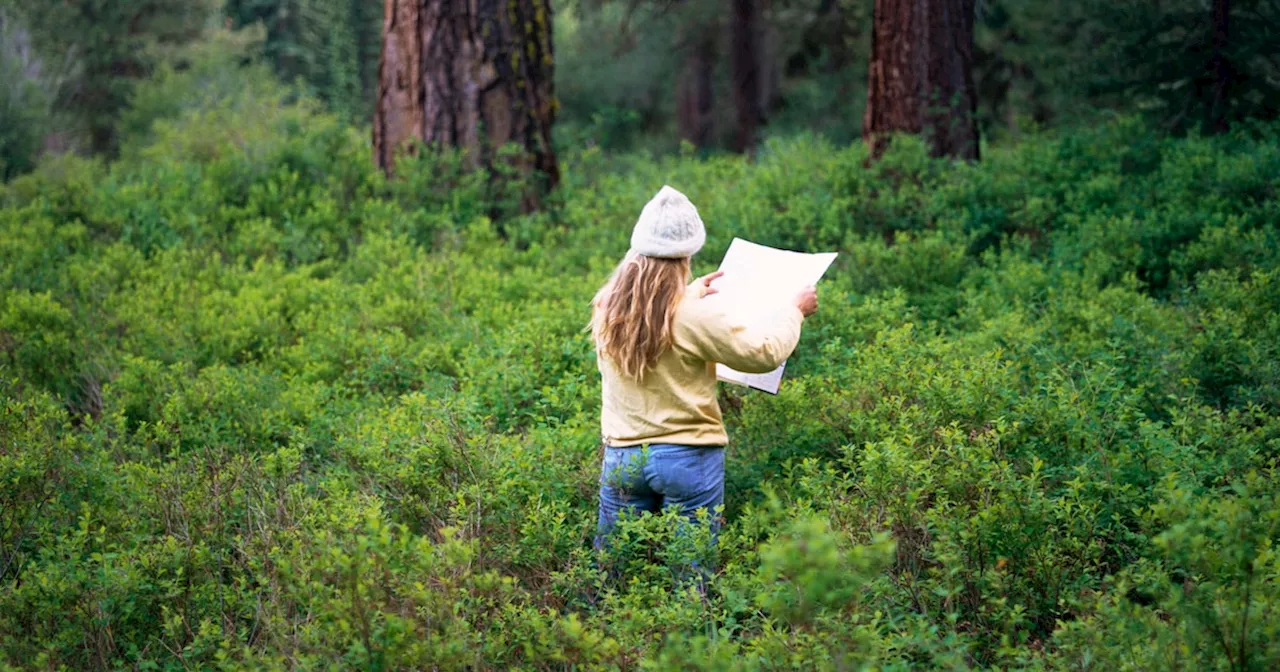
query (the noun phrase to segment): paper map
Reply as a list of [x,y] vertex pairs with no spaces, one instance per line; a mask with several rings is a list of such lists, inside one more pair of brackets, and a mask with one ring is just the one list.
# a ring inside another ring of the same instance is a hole
[[[738,316],[749,324],[762,319],[769,319],[784,302],[792,301],[797,293],[806,286],[816,284],[836,258],[838,253],[809,254],[774,248],[734,238],[719,268],[726,273],[711,285],[719,291],[712,297],[731,306],[731,311],[741,311]],[[786,362],[773,371],[763,374],[751,374],[738,371],[717,363],[717,376],[721,380],[777,394]]]

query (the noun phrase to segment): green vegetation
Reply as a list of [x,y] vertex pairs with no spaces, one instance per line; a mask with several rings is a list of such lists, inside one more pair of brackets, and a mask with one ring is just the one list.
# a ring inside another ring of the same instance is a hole
[[[55,100],[61,121],[41,130],[79,135],[70,145],[84,145],[95,152],[114,152],[117,141],[116,117],[127,105],[137,80],[152,72],[174,48],[202,36],[214,9],[220,6],[219,0],[83,0],[78,2],[34,3],[0,0],[0,17],[12,16],[10,30],[31,43],[31,49],[18,50],[27,66],[14,73],[12,66],[0,70],[7,86],[23,83],[40,88]],[[0,48],[0,59],[9,61],[15,53]],[[37,110],[48,111],[48,104],[41,99],[34,100]]]
[[230,23],[243,27],[261,25],[265,30],[264,55],[281,79],[300,84],[301,88],[324,99],[333,111],[343,117],[367,119],[372,109],[380,53],[383,2],[375,0],[226,0],[224,11]]
[[[212,26],[261,29],[261,44],[254,54],[282,80],[321,101],[343,120],[367,123],[372,113],[380,53],[383,3],[378,0],[84,0],[71,2],[0,0],[0,178],[29,171],[44,145],[112,153],[137,82],[167,66],[184,67],[183,45],[209,36]],[[976,4],[974,72],[983,138],[1017,137],[1029,129],[1091,124],[1101,110],[1140,115],[1157,129],[1206,132],[1206,121],[1219,113],[1226,122],[1275,119],[1280,110],[1279,0],[1233,0],[1229,4],[1229,36],[1221,50],[1230,74],[1221,101],[1215,101],[1213,1],[1179,0],[1134,3],[1103,0],[985,0]],[[735,112],[727,40],[727,9],[724,0],[555,0],[553,17],[558,115],[555,132],[560,147],[592,143],[608,150],[675,152],[680,136],[676,128],[679,83],[690,76],[687,61],[693,40],[680,29],[688,25],[717,42],[712,70],[714,132],[706,151],[731,147]],[[768,133],[817,132],[841,145],[861,137],[874,2],[870,0],[758,0],[763,23],[759,60]]]
[[[563,187],[547,211],[526,216],[454,157],[423,153],[389,183],[370,161],[366,133],[279,89],[259,65],[238,70],[233,88],[214,66],[192,66],[137,84],[117,161],[53,157],[0,193],[0,668],[719,669],[971,668],[1264,670],[1280,664],[1280,560],[1274,546],[1280,527],[1280,126],[1242,124],[1225,136],[1169,138],[1126,118],[1088,130],[1025,136],[1016,146],[989,147],[977,166],[933,161],[908,138],[870,167],[864,150],[808,137],[770,140],[754,159],[608,155],[593,147],[565,152]],[[723,389],[730,434],[727,525],[717,546],[662,543],[675,527],[669,516],[625,521],[611,556],[591,552],[598,473],[598,380],[585,327],[588,299],[622,253],[639,206],[664,182],[688,193],[706,217],[710,239],[694,270],[711,270],[734,235],[781,247],[841,250],[778,397]],[[719,561],[705,598],[672,578],[687,556],[707,552]],[[199,91],[211,100],[169,109]]]

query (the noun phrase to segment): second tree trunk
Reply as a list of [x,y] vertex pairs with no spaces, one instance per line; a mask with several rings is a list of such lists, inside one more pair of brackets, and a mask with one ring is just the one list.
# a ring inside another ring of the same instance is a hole
[[763,42],[761,33],[760,8],[756,0],[731,0],[731,68],[736,116],[736,129],[732,148],[738,152],[751,152],[756,145],[758,128],[763,123],[762,74],[760,51]]
[[526,206],[536,205],[538,193],[558,182],[558,169],[550,135],[557,105],[553,93],[553,58],[550,0],[385,0],[383,41],[373,133],[376,162],[390,174],[398,152],[413,148],[414,141],[463,149],[469,165],[493,169],[499,148],[509,143],[519,149],[510,159],[522,173],[543,181],[541,188],[525,196]]
[[868,97],[863,126],[863,134],[874,156],[879,156],[887,145],[889,133],[900,132],[923,135],[929,144],[932,155],[976,160],[979,156],[979,137],[976,116],[977,98],[972,76],[974,0],[875,0]]

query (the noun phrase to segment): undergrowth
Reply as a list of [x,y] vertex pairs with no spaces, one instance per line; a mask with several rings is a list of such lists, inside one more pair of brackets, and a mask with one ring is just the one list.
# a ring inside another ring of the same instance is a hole
[[[2,187],[0,202],[0,668],[724,669],[981,668],[1266,670],[1280,664],[1277,454],[1280,449],[1280,129],[1265,125],[1220,138],[1163,139],[1132,120],[990,149],[975,166],[936,161],[907,138],[870,166],[864,149],[805,138],[771,141],[754,160],[566,152],[563,186],[543,213],[522,215],[454,156],[425,153],[389,182],[373,168],[364,134],[306,105],[267,94],[161,121],[111,165],[66,156]],[[599,380],[585,327],[588,300],[622,253],[639,206],[664,183],[679,187],[699,206],[710,236],[694,270],[711,271],[734,236],[784,248],[840,251],[778,396],[722,388],[729,433],[727,523],[717,543],[671,544],[672,515],[625,520],[608,557],[591,552],[599,461]],[[709,552],[718,560],[705,597],[674,580],[684,554]]]

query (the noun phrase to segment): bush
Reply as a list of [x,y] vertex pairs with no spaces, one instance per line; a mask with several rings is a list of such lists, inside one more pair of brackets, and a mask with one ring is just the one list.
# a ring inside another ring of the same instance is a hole
[[[265,79],[252,97],[208,85],[209,102],[170,109],[166,94],[228,77],[212,60],[138,86],[123,159],[109,164],[63,156],[4,186],[0,205],[0,667],[357,667],[465,669],[839,669],[1161,667],[1267,669],[1276,663],[1275,464],[1280,452],[1280,344],[1274,130],[1212,139],[1162,139],[1132,121],[992,150],[976,166],[939,163],[909,140],[869,167],[864,150],[803,137],[769,142],[754,160],[576,153],[549,212],[519,216],[485,177],[464,171],[457,155],[422,151],[390,182],[369,161],[363,135]],[[709,271],[735,235],[782,247],[840,250],[778,396],[721,388],[731,442],[725,524],[716,541],[670,514],[624,519],[608,552],[592,550],[599,471],[598,376],[586,327],[588,301],[623,251],[638,207],[664,182],[688,192],[708,222],[709,241],[694,270]],[[688,580],[691,560],[708,569],[704,593]]]

